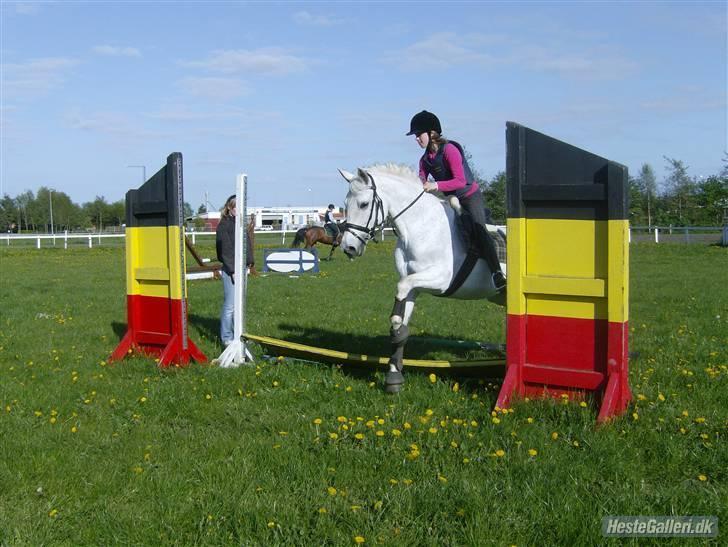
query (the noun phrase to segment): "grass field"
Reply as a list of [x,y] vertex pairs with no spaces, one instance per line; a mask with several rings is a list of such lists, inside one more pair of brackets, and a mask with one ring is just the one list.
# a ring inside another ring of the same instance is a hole
[[[594,408],[567,401],[520,403],[510,413],[490,415],[499,385],[483,380],[410,373],[403,393],[393,397],[381,392],[382,374],[286,360],[279,363],[259,357],[255,365],[229,370],[200,366],[160,371],[152,360],[139,357],[110,365],[106,360],[126,328],[123,248],[65,249],[0,248],[0,545],[232,545],[590,545],[608,543],[601,535],[601,517],[608,515],[716,515],[728,526],[728,451],[725,439],[728,422],[728,251],[716,247],[636,244],[631,247],[631,350],[638,352],[630,374],[635,401],[625,417],[596,430]],[[272,276],[250,279],[248,331],[349,351],[385,355],[395,278],[390,241],[370,248],[361,260],[324,262],[320,276]],[[422,339],[428,337],[504,342],[504,311],[484,302],[457,302],[424,296],[417,302],[409,357],[458,357]],[[218,281],[189,282],[190,335],[210,358],[220,353],[217,337],[222,288]],[[211,245],[201,245],[202,255],[211,256]]]

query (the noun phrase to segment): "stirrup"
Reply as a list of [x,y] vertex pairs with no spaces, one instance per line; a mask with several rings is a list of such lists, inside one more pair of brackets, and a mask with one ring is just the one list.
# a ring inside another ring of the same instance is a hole
[[501,292],[505,290],[507,283],[505,276],[501,270],[492,273],[492,280],[496,291]]

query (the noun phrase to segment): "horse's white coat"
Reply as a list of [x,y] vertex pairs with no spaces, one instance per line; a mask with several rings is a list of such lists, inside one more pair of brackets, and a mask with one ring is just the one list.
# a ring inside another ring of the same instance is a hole
[[[447,203],[428,193],[424,195],[408,210],[393,221],[399,237],[395,251],[395,265],[400,277],[395,298],[406,301],[404,317],[394,316],[390,319],[395,329],[409,322],[417,295],[421,292],[439,295],[446,290],[466,257],[466,249],[456,227],[455,213]],[[389,164],[370,167],[365,170],[359,169],[357,175],[341,170],[342,176],[349,182],[350,188],[346,198],[347,222],[366,227],[373,204],[373,187],[366,174],[370,174],[375,182],[377,192],[382,201],[385,217],[394,217],[417,198],[422,191],[422,185],[417,174],[409,168]],[[485,261],[481,259],[463,284],[451,297],[461,299],[499,299],[494,286],[491,272]],[[343,236],[341,246],[349,257],[362,256],[366,246],[348,230]],[[365,241],[369,236],[356,232]]]

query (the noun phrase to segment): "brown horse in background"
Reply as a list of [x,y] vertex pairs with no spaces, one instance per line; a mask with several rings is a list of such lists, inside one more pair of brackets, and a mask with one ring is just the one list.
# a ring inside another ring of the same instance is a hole
[[303,243],[305,248],[312,248],[317,243],[321,243],[333,246],[328,256],[321,260],[330,260],[335,250],[340,244],[343,231],[343,226],[339,225],[339,235],[335,238],[330,235],[324,227],[312,226],[302,228],[297,231],[291,247],[297,248]]

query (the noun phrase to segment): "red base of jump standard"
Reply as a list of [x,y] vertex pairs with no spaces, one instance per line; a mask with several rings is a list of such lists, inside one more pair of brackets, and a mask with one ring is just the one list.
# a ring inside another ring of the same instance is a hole
[[128,330],[110,357],[111,361],[120,360],[130,353],[130,350],[158,357],[158,366],[163,367],[188,364],[193,360],[200,363],[207,362],[207,358],[188,336],[182,326],[182,301],[164,298],[135,295],[127,295]]
[[580,319],[531,315],[507,315],[507,347],[506,374],[496,404],[500,408],[507,408],[514,397],[525,398],[559,397],[565,394],[578,399],[593,393],[601,403],[597,421],[600,423],[623,413],[632,399],[628,381],[628,350],[627,343],[628,323],[610,323],[605,320]]

